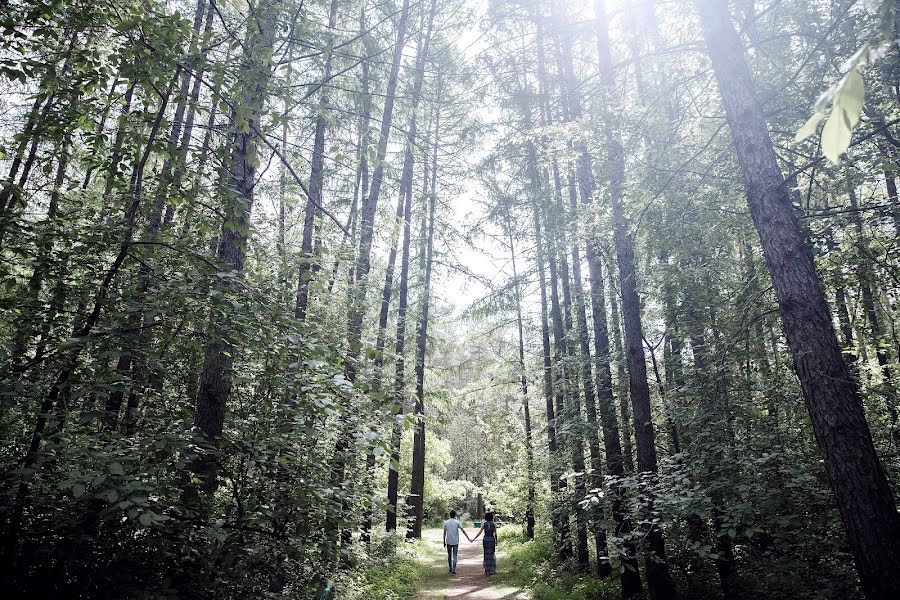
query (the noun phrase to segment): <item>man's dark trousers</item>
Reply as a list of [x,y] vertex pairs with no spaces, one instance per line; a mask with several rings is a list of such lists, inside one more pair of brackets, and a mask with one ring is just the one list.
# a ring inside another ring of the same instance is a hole
[[458,545],[447,545],[448,561],[448,565],[451,572],[455,573],[457,564],[458,552]]

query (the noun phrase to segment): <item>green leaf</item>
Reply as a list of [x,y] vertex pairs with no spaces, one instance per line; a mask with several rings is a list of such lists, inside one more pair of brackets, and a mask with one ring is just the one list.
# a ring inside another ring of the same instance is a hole
[[119,497],[118,490],[110,488],[98,494],[98,497],[104,499],[111,504],[117,501]]
[[80,498],[85,492],[85,484],[77,483],[72,488],[73,494],[75,498]]
[[822,147],[824,155],[834,164],[839,164],[841,155],[849,148],[853,129],[859,120],[864,100],[864,81],[856,68],[847,73],[841,82],[835,95],[831,113],[822,131]]
[[151,525],[153,521],[153,516],[150,512],[145,512],[140,515],[139,520],[142,525],[147,526]]
[[812,136],[816,131],[818,125],[824,117],[825,113],[817,112],[811,116],[797,132],[794,139],[794,143],[798,143]]
[[124,471],[123,467],[119,462],[115,462],[110,465],[110,473],[117,475],[123,475]]

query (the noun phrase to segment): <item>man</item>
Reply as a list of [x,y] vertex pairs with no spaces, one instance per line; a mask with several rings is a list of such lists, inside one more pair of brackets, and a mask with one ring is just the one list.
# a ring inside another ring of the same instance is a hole
[[449,572],[456,575],[459,539],[459,531],[462,530],[467,539],[471,542],[471,540],[460,522],[456,518],[456,510],[451,510],[449,514],[449,519],[444,522],[443,527],[443,546],[447,549]]

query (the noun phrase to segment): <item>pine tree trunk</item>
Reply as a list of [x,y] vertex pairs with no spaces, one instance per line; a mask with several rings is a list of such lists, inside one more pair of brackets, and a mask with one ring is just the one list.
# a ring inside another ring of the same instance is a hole
[[890,366],[891,359],[883,325],[880,320],[876,303],[877,278],[873,272],[870,260],[865,229],[858,208],[858,201],[854,185],[848,174],[848,192],[852,210],[850,214],[857,236],[856,244],[859,251],[859,264],[857,269],[860,286],[862,306],[868,323],[870,339],[874,349],[881,376],[881,389],[885,399],[890,421],[890,433],[895,448],[900,449],[900,427],[898,427],[898,396]]
[[701,22],[745,183],[750,211],[758,232],[777,297],[783,325],[815,433],[831,483],[863,589],[868,600],[884,600],[900,597],[900,580],[895,576],[900,569],[900,520],[884,470],[878,458],[865,417],[860,392],[842,356],[813,258],[793,210],[783,175],[780,170],[741,44],[729,16],[727,5],[716,0],[697,0]]
[[404,0],[401,10],[390,73],[385,93],[385,103],[374,169],[368,198],[364,204],[360,220],[360,240],[354,272],[354,288],[348,321],[348,346],[346,370],[349,381],[355,381],[359,367],[358,363],[361,349],[362,324],[367,287],[366,281],[371,265],[371,254],[374,232],[374,221],[384,175],[384,166],[392,125],[392,120],[403,49],[406,41],[406,31],[409,14],[410,0]]
[[[244,60],[236,102],[247,122],[246,128],[233,123],[228,183],[223,199],[225,216],[215,257],[222,266],[221,273],[227,276],[240,275],[243,271],[249,236],[249,221],[253,206],[256,177],[255,155],[261,134],[259,129],[261,117],[265,107],[266,90],[269,84],[278,13],[278,0],[264,0],[252,14],[247,31]],[[204,353],[203,367],[200,376],[193,424],[202,432],[210,446],[217,447],[223,432],[225,412],[231,391],[234,347],[231,340],[233,331],[230,319],[230,303],[225,302],[221,317],[212,316]],[[214,457],[210,456],[196,461],[195,470],[202,481],[202,490],[210,497],[217,487],[217,463]],[[229,288],[220,283],[225,289],[219,290],[228,294]]]
[[[551,514],[558,537],[557,545],[561,560],[568,560],[572,555],[572,544],[568,511],[561,501],[567,488],[567,482],[562,476],[565,470],[566,462],[562,451],[565,445],[561,431],[564,417],[565,372],[562,361],[565,342],[558,291],[558,275],[555,250],[551,244],[549,220],[544,229],[547,233],[547,244],[543,249],[549,265],[550,315],[552,323],[553,343],[552,369],[551,374],[553,394],[552,403],[548,403],[548,420],[553,422],[556,448],[551,451],[550,460],[551,489],[554,493],[550,506]],[[533,19],[537,29],[537,68],[540,126],[548,126],[549,112],[548,78],[544,47],[543,20],[537,0],[531,7]],[[547,218],[548,208],[540,190],[549,186],[535,185],[535,193],[541,197],[535,200],[535,226],[538,239],[540,239],[540,213]],[[546,149],[547,140],[543,138],[542,145]],[[544,179],[549,179],[550,174],[545,172]],[[559,176],[554,167],[555,180]],[[536,166],[533,172],[537,174]]]
[[[438,168],[437,161],[440,137],[440,107],[438,107],[435,122],[431,177],[431,192],[428,198],[428,227],[426,247],[422,257],[424,272],[424,282],[420,320],[417,333],[417,350],[415,367],[416,385],[416,427],[414,436],[411,484],[409,501],[412,518],[407,533],[407,539],[412,538],[420,539],[422,535],[424,500],[425,464],[425,366],[433,257],[433,244],[435,220],[437,177]],[[437,88],[441,89],[439,74]]]
[[[624,150],[612,124],[608,122],[605,141],[609,164],[610,178],[608,192],[612,207],[615,246],[619,272],[625,340],[637,455],[638,471],[655,474],[658,468],[649,388],[643,342],[640,300],[637,289],[633,239],[625,213],[622,199],[625,173],[625,161]],[[653,600],[668,600],[676,596],[666,559],[664,538],[661,529],[655,525],[647,525],[646,530],[646,577],[649,594]],[[595,13],[597,17],[598,63],[604,96],[612,95],[615,85],[607,23],[605,0],[595,0]],[[648,490],[641,490],[646,504],[651,507],[653,500]]]
[[616,394],[619,399],[619,416],[621,423],[623,446],[623,463],[626,474],[634,471],[633,431],[630,406],[630,395],[625,354],[622,340],[621,323],[618,298],[620,293],[615,288],[613,270],[611,266],[608,272],[611,281],[610,300],[610,318],[613,335],[613,347],[615,355],[616,373]]
[[528,385],[525,362],[523,321],[522,316],[521,295],[516,264],[516,256],[512,228],[512,220],[507,211],[507,229],[509,242],[516,307],[516,319],[518,335],[518,365],[524,415],[526,462],[526,474],[527,486],[526,509],[525,515],[526,525],[525,536],[527,540],[534,539],[536,490],[534,480],[534,463],[532,433],[532,429],[528,396]]
[[[48,421],[61,400],[68,397],[72,380],[86,345],[104,310],[114,281],[131,249],[135,230],[135,224],[143,196],[143,180],[145,169],[153,150],[178,74],[177,72],[164,93],[154,120],[142,155],[133,167],[127,205],[124,216],[124,231],[116,256],[105,272],[94,295],[92,307],[82,322],[77,322],[70,337],[81,341],[61,359],[62,366],[40,407],[29,445],[22,462],[23,468],[29,469],[37,462]],[[2,549],[8,561],[14,557],[30,483],[24,479],[19,485]]]
[[331,0],[328,21],[328,34],[325,52],[325,61],[320,92],[318,111],[316,118],[309,190],[310,194],[305,208],[301,247],[301,260],[298,270],[297,289],[295,309],[295,318],[301,321],[305,320],[309,301],[309,292],[314,264],[318,259],[313,249],[314,226],[318,210],[317,206],[322,206],[323,196],[326,120],[325,112],[329,104],[329,81],[331,77],[334,39],[334,32],[337,16],[338,0]]
[[[538,169],[535,149],[533,144],[529,142],[527,146],[527,165],[532,195],[536,198],[532,201],[535,247],[535,260],[539,278],[541,305],[541,325],[543,372],[543,389],[547,419],[548,468],[551,497],[558,496],[560,474],[557,467],[558,459],[558,449],[554,400],[553,370],[548,319],[548,309],[545,255],[541,229],[541,222],[537,198],[541,197],[543,187]],[[551,521],[554,535],[557,540],[564,540],[563,524],[551,506]]]
[[[388,477],[388,509],[386,517],[386,531],[396,531],[398,494],[398,473],[394,465],[399,462],[401,432],[399,418],[403,413],[403,391],[405,387],[405,366],[404,357],[407,307],[413,170],[414,162],[413,149],[416,144],[418,107],[424,80],[425,63],[429,52],[436,2],[432,0],[425,29],[424,39],[420,36],[417,50],[410,121],[407,131],[403,166],[400,183],[400,203],[398,207],[398,220],[402,217],[404,240],[401,263],[401,274],[395,354],[397,358],[393,401],[395,418],[392,423],[391,454]],[[377,392],[380,385],[384,346],[384,333],[386,329],[392,285],[392,275],[396,253],[396,245],[394,245],[389,256],[386,278],[383,290],[378,334],[376,345],[374,388]],[[427,194],[427,176],[424,188]],[[402,215],[399,208],[403,206]]]

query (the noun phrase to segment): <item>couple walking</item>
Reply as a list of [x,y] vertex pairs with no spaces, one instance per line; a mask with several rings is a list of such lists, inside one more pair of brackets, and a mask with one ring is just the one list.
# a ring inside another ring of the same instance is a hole
[[443,544],[447,548],[449,572],[456,575],[457,562],[459,543],[459,531],[461,530],[470,543],[476,541],[484,532],[483,546],[484,554],[483,567],[486,575],[496,574],[496,558],[495,554],[497,539],[497,528],[494,522],[494,514],[489,512],[485,514],[485,521],[474,538],[470,538],[468,534],[457,519],[455,511],[450,511],[448,520],[444,522],[443,531]]

